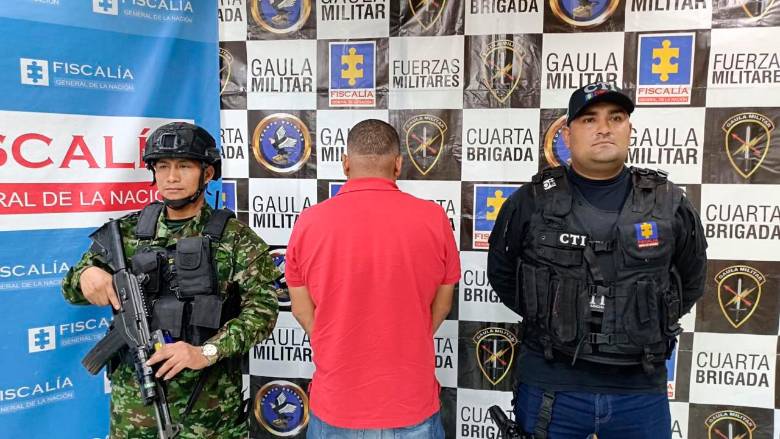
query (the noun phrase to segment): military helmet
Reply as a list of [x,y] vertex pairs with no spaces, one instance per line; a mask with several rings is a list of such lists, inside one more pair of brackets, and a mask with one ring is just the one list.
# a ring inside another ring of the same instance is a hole
[[147,139],[144,150],[143,159],[150,170],[156,161],[163,158],[187,158],[196,160],[213,166],[215,170],[214,180],[221,177],[221,158],[214,139],[206,130],[198,126],[184,122],[172,122],[157,128]]

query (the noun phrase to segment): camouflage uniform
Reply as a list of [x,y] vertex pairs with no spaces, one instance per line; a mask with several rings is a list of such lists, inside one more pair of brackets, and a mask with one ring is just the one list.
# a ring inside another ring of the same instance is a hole
[[[272,331],[278,314],[278,302],[271,286],[272,281],[280,275],[268,253],[268,247],[250,228],[232,218],[227,224],[215,256],[219,282],[219,290],[224,300],[229,284],[237,284],[241,295],[241,310],[239,316],[229,321],[207,342],[217,346],[220,360],[212,366],[208,379],[191,413],[183,422],[183,431],[179,438],[216,438],[223,439],[248,437],[247,423],[235,424],[242,401],[242,375],[237,361],[221,361],[227,357],[242,356]],[[110,376],[112,383],[111,412],[111,438],[158,438],[153,406],[143,406],[132,367],[122,363]],[[163,212],[158,220],[157,233],[150,245],[164,247],[174,245],[178,238],[200,236],[213,211],[207,204],[200,213],[181,227],[172,231],[166,224]],[[174,422],[179,422],[193,388],[201,372],[185,369],[167,383],[167,395]],[[78,263],[72,267],[63,281],[63,295],[72,304],[88,304],[79,286],[79,279],[82,271],[91,266],[106,267],[93,252],[87,251]],[[134,234],[139,214],[135,213],[121,219],[120,224],[127,261],[134,255],[139,243]]]

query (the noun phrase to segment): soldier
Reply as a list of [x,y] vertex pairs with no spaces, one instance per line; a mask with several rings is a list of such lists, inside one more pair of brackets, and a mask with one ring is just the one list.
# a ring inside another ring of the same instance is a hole
[[[268,247],[250,228],[236,220],[229,210],[214,211],[204,200],[204,190],[210,180],[220,178],[221,160],[213,137],[204,129],[188,123],[175,122],[159,127],[147,140],[143,158],[163,199],[119,220],[128,267],[141,278],[145,297],[152,304],[150,328],[167,330],[175,340],[155,353],[148,362],[158,368],[156,376],[165,381],[173,422],[182,424],[181,438],[242,438],[248,435],[242,392],[241,356],[267,336],[274,327],[278,313],[278,302],[270,284],[280,275],[268,253]],[[133,369],[121,353],[111,360],[110,375],[112,385],[110,434],[112,438],[158,438],[156,419],[151,407],[142,404]],[[91,249],[70,270],[63,281],[63,295],[72,304],[120,305],[105,262]]]
[[634,108],[632,100],[610,83],[595,83],[579,88],[570,97],[566,128],[561,132],[571,151],[571,166],[546,168],[516,192],[503,205],[490,238],[487,269],[490,283],[504,303],[523,317],[523,340],[516,365],[518,385],[515,408],[516,420],[526,433],[533,433],[536,439],[583,438],[595,432],[600,439],[623,438],[671,438],[671,421],[666,389],[666,360],[671,354],[680,328],[678,321],[703,293],[706,270],[706,244],[699,216],[680,188],[667,180],[665,172],[625,167],[631,130],[629,117]]

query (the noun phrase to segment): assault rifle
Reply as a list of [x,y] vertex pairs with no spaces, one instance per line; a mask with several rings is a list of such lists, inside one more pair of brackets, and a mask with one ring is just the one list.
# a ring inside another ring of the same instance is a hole
[[508,419],[502,408],[496,405],[492,405],[488,410],[491,418],[498,428],[503,439],[532,439],[533,435],[526,435],[516,423]]
[[166,342],[162,330],[150,331],[148,324],[148,311],[138,279],[134,274],[127,269],[118,220],[111,220],[89,236],[93,242],[91,249],[102,257],[113,273],[113,286],[120,302],[120,309],[115,313],[112,325],[108,333],[82,360],[84,367],[93,375],[97,374],[104,366],[122,347],[127,346],[135,369],[136,379],[140,387],[142,400],[145,405],[153,404],[157,421],[158,431],[160,439],[172,439],[177,437],[181,430],[181,426],[172,422],[164,388],[160,381],[154,376],[154,370],[145,363],[151,355]]

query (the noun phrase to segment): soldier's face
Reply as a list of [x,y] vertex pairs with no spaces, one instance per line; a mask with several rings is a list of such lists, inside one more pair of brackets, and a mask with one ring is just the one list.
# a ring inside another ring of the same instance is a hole
[[[155,174],[155,179],[161,196],[166,199],[173,200],[177,200],[186,198],[192,195],[197,191],[200,181],[201,167],[200,162],[191,159],[171,158],[169,159],[161,159],[156,162],[154,166]],[[214,169],[209,166],[206,170],[205,181],[208,181],[213,175]]]
[[572,121],[570,125],[562,130],[565,142],[569,145],[571,154],[572,166],[583,175],[599,175],[617,169],[621,169],[627,157],[631,131],[629,116],[621,106],[607,102],[600,102],[587,107],[582,114]]

